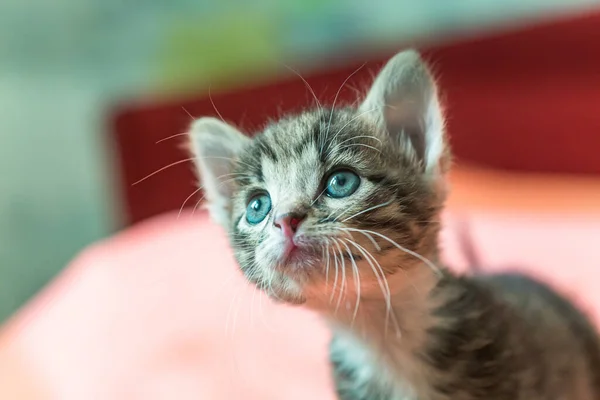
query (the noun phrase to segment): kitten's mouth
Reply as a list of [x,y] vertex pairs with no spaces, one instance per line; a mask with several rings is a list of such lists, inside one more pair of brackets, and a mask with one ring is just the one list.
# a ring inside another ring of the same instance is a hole
[[294,264],[301,263],[304,261],[310,261],[317,257],[318,254],[313,247],[300,245],[291,242],[285,247],[282,258],[283,263],[288,264]]
[[363,261],[364,257],[363,254],[349,251],[348,252],[340,250],[334,254],[327,255],[324,251],[325,249],[311,244],[301,243],[290,241],[285,244],[280,257],[279,267],[283,270],[293,270],[302,269],[308,273],[314,266],[324,264],[328,256],[333,264],[334,258],[349,263]]
[[297,244],[290,240],[284,246],[283,254],[282,259],[285,261],[294,257],[297,257],[298,253],[301,252]]
[[284,245],[279,257],[279,261],[277,267],[283,274],[294,276],[299,273],[303,275],[314,271],[316,266],[320,265],[323,255],[323,250],[318,248],[311,244],[294,242],[290,241]]

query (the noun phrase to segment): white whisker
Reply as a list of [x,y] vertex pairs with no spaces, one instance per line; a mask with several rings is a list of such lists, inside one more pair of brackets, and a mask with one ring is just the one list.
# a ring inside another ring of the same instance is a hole
[[345,246],[350,259],[352,263],[354,280],[356,291],[356,302],[354,310],[352,319],[351,326],[353,326],[358,312],[360,301],[361,295],[360,278],[360,274],[353,255],[349,247],[344,240],[340,242]]
[[218,110],[213,100],[211,93],[211,87],[209,84],[208,89],[208,96],[211,104],[213,108],[221,120],[222,122],[226,123],[225,120],[221,114]]
[[346,139],[336,144],[339,146],[345,143],[356,139],[363,138],[370,138],[382,144],[382,141],[378,138],[374,136],[370,135],[360,135],[358,136],[354,136]]
[[387,241],[402,251],[418,259],[424,263],[434,271],[439,277],[443,274],[440,269],[428,259],[417,253],[400,245],[388,237],[380,233],[374,231],[366,230],[351,228],[340,228],[344,229],[361,233],[364,232],[378,236],[383,239]]
[[312,207],[318,200],[327,190],[327,187],[325,187],[315,199],[311,202],[310,207]]
[[342,275],[342,281],[340,293],[338,299],[335,310],[336,315],[338,311],[342,300],[343,295],[346,289],[346,273],[345,262],[342,250],[340,246],[339,245],[339,241],[334,239],[334,244],[337,246],[341,261],[342,265],[341,267]]
[[[331,125],[332,118],[339,95],[341,91],[346,84],[349,80],[353,76],[359,71],[366,65],[366,62],[360,66],[346,78],[338,89],[334,98],[333,104],[330,113],[327,129],[325,136],[325,138],[328,137],[329,132]],[[321,152],[323,151],[323,147],[321,145]]]
[[179,219],[182,213],[186,203],[195,195],[202,190],[202,187],[200,187],[197,189],[188,196],[184,201],[179,210],[178,214],[177,219]]
[[[402,336],[400,326],[391,304],[391,292],[383,269],[374,256],[366,249],[357,243],[348,239],[344,239],[349,243],[355,246],[366,258],[373,271],[373,272],[377,279],[383,294],[386,301],[386,317],[384,323],[384,334],[387,335],[389,324],[389,317],[391,316],[394,323],[396,335],[399,339]],[[376,265],[381,275],[381,279],[380,281],[379,276],[373,264],[370,260],[372,260]],[[384,287],[381,286],[383,281]]]
[[320,111],[321,113],[323,109],[323,108],[315,93],[313,89],[303,76],[297,71],[289,66],[285,64],[282,65],[299,77],[303,82],[313,97]]
[[187,132],[182,132],[184,133],[180,133],[165,137],[165,138],[160,139],[155,142],[155,144],[161,143],[161,142],[169,140],[173,138],[181,136],[186,136],[190,134]]
[[355,144],[344,145],[346,146],[341,146],[339,149],[341,150],[355,146],[359,147],[363,147],[371,149],[381,154],[381,150],[377,149],[376,147],[365,144],[359,143],[353,143]]
[[[391,293],[385,275],[382,270],[382,275],[381,278],[373,262],[378,263],[376,259],[365,249],[357,243],[353,241],[348,239],[344,239],[349,243],[356,247],[366,260],[370,266],[374,275],[377,280],[385,300],[386,306],[386,316],[384,324],[384,332],[387,332],[388,328],[388,323],[389,317],[391,310]],[[379,268],[381,271],[381,267],[379,264]]]
[[194,117],[193,116],[186,108],[182,106],[183,107],[181,107],[184,112],[193,120],[196,118]]
[[188,162],[193,161],[197,158],[195,157],[190,157],[192,158],[182,159],[184,160],[179,160],[161,168],[138,180],[133,183],[132,182],[132,186],[136,185],[153,176],[171,167],[184,163]]
[[[334,136],[334,138],[338,136],[348,125],[365,114],[376,110],[381,108],[383,107],[375,107],[375,108],[363,111],[352,118],[344,125],[338,130]],[[329,156],[332,149],[331,148],[327,155]]]
[[335,251],[333,251],[334,260],[335,272],[334,282],[332,291],[330,295],[329,303],[331,304],[332,301],[335,294],[336,286],[337,288],[338,274],[338,260],[337,255]]
[[[363,235],[369,239],[373,245],[376,251],[381,251],[381,248],[374,238],[369,234],[364,232],[359,232]],[[345,230],[346,234],[347,234],[354,239],[354,238],[351,233],[352,232],[346,231]],[[340,228],[343,229],[347,229],[345,228]]]
[[[196,160],[203,159],[223,159],[241,163],[243,165],[249,165],[230,158],[224,157],[208,156],[210,157],[192,157],[176,161],[158,169],[142,178],[132,183],[132,186],[136,185],[157,174],[167,169],[177,165]],[[247,175],[250,176],[252,175]]]
[[388,201],[375,206],[373,206],[357,213],[353,214],[353,215],[342,220],[341,222],[345,222],[357,216],[370,211],[383,207],[390,205],[393,201],[394,200],[390,200]]
[[329,242],[326,242],[326,246],[325,253],[327,255],[326,268],[326,289],[330,288],[329,287],[329,271],[330,259],[329,246]]

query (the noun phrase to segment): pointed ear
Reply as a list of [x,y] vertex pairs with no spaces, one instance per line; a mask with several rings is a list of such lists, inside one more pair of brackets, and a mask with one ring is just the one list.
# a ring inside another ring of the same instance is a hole
[[231,199],[234,188],[234,182],[229,175],[232,171],[235,160],[246,145],[251,141],[234,127],[214,118],[205,117],[197,120],[193,123],[189,133],[190,142],[200,180],[211,217],[227,229],[229,228],[231,207]]
[[399,145],[399,149],[403,154],[416,157],[423,165],[426,172],[434,172],[445,171],[447,162],[447,152],[444,131],[444,120],[438,97],[436,84],[429,70],[417,52],[413,50],[407,50],[397,54],[382,69],[373,84],[359,110],[369,116],[373,116],[381,130],[392,136]]

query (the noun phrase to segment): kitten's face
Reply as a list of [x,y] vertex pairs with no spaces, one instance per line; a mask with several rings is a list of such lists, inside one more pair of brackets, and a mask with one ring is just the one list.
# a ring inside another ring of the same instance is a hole
[[330,110],[318,109],[280,120],[252,139],[247,138],[232,127],[213,119],[201,119],[192,127],[193,143],[212,216],[228,230],[236,257],[246,277],[274,298],[293,303],[308,302],[319,307],[340,303],[356,297],[383,296],[387,289],[382,282],[424,266],[422,257],[436,256],[438,217],[444,194],[440,184],[445,151],[441,117],[434,85],[426,68],[414,52],[405,52],[398,55],[384,68],[361,107]]
[[[352,292],[357,290],[355,280],[360,278],[364,296],[371,287],[381,292],[371,263],[379,274],[392,275],[415,264],[415,259],[394,246],[393,242],[420,253],[432,244],[424,237],[435,232],[440,199],[425,176],[422,166],[416,157],[399,153],[399,145],[388,136],[380,134],[373,123],[353,108],[331,112],[318,110],[280,121],[255,138],[240,155],[234,174],[236,187],[232,197],[230,236],[239,263],[246,276],[274,297],[297,302],[312,296],[337,296],[339,291]],[[382,270],[372,261],[371,256],[377,260]]]

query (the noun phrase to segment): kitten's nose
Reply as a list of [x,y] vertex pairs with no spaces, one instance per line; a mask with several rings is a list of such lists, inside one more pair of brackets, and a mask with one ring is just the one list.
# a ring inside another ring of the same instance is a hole
[[298,227],[305,218],[307,214],[291,213],[287,213],[276,217],[274,221],[274,226],[281,230],[285,237],[292,238],[297,230]]

